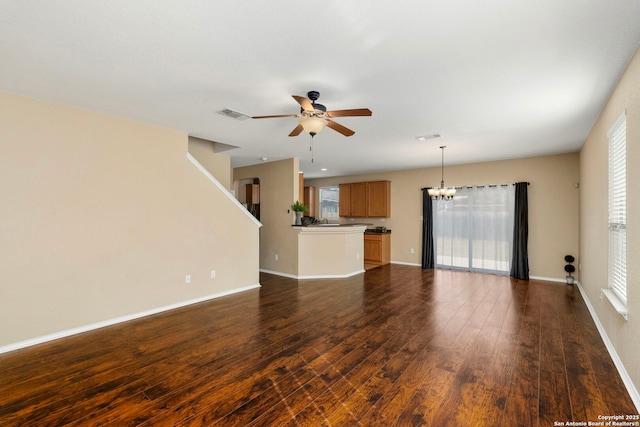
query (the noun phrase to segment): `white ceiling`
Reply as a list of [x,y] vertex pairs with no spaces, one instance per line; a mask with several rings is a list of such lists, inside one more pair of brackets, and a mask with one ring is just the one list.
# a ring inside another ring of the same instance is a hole
[[[196,0],[0,0],[0,90],[185,131],[194,136],[239,147],[228,151],[234,167],[297,156],[306,177],[329,176],[440,165],[440,145],[446,145],[446,164],[464,163],[578,151],[640,41],[640,0],[493,0],[489,1],[437,0],[372,1],[328,0],[315,2],[242,0],[236,1]],[[287,136],[297,123],[295,118],[238,121],[216,113],[226,107],[249,115],[296,114],[300,108],[290,95],[305,95],[310,89],[321,92],[319,101],[330,110],[369,107],[373,117],[346,117],[335,120],[357,132],[349,139],[328,128],[314,138],[314,164],[310,163],[309,135]],[[442,138],[418,142],[416,136],[439,133]]]

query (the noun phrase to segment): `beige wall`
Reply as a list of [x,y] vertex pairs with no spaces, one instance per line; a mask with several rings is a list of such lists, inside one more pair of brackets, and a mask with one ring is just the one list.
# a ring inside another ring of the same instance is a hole
[[[636,53],[592,129],[580,153],[581,169],[580,244],[581,284],[596,312],[599,320],[636,388],[640,385],[640,292],[640,264],[637,259],[640,252],[640,170],[640,88],[640,51]],[[608,182],[607,171],[608,147],[607,132],[626,108],[627,114],[627,221],[627,274],[629,319],[625,320],[614,310],[608,300],[599,298],[600,289],[608,287],[608,215],[607,194]]]
[[[0,93],[0,228],[0,275],[0,348],[143,312],[257,285],[259,281],[258,262],[258,228],[225,193],[207,179],[186,157],[188,136],[184,133],[81,110]],[[193,278],[190,285],[184,284],[187,273]],[[217,278],[210,279],[210,270],[216,270]]]
[[292,225],[295,221],[295,216],[290,209],[292,204],[298,199],[299,189],[299,161],[295,158],[233,169],[233,177],[236,194],[239,194],[238,185],[240,181],[257,177],[260,181],[260,222],[264,225],[260,230],[260,266],[262,270],[297,276],[298,270],[297,235],[292,229]]
[[188,150],[216,179],[225,189],[230,190],[232,189],[231,183],[232,179],[232,175],[230,161],[230,156],[215,152],[215,142],[189,136],[188,141]]
[[[578,222],[579,190],[575,187],[579,180],[579,157],[577,153],[451,166],[445,166],[446,184],[452,186],[511,183],[521,181],[528,181],[529,213],[529,250],[530,272],[532,276],[560,279],[564,279],[564,255],[572,253],[578,260]],[[391,217],[385,219],[369,218],[355,219],[354,221],[383,225],[392,230],[391,249],[392,261],[419,265],[421,257],[421,188],[429,186],[439,186],[442,171],[438,168],[430,168],[320,179],[306,179],[304,184],[320,187],[343,183],[376,180],[391,180]],[[342,217],[342,222],[352,221]]]

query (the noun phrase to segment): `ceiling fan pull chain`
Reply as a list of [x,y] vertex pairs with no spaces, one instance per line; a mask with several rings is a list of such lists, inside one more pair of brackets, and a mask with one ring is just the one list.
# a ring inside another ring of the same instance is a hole
[[313,135],[310,135],[310,145],[311,159],[311,163],[314,163],[314,159],[313,144]]

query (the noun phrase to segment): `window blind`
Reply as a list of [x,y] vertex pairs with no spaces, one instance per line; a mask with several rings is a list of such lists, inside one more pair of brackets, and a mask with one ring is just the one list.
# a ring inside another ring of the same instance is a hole
[[626,112],[624,112],[607,134],[609,142],[608,171],[608,202],[609,256],[609,287],[626,307],[627,301],[626,256]]

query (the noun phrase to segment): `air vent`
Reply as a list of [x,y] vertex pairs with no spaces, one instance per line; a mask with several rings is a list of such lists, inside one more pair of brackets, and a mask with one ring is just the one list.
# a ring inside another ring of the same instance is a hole
[[420,141],[427,141],[425,140],[440,138],[441,136],[441,135],[437,133],[435,134],[424,135],[416,137],[417,140]]
[[219,114],[238,120],[245,120],[250,118],[251,117],[245,114],[228,108],[226,108],[218,112]]

